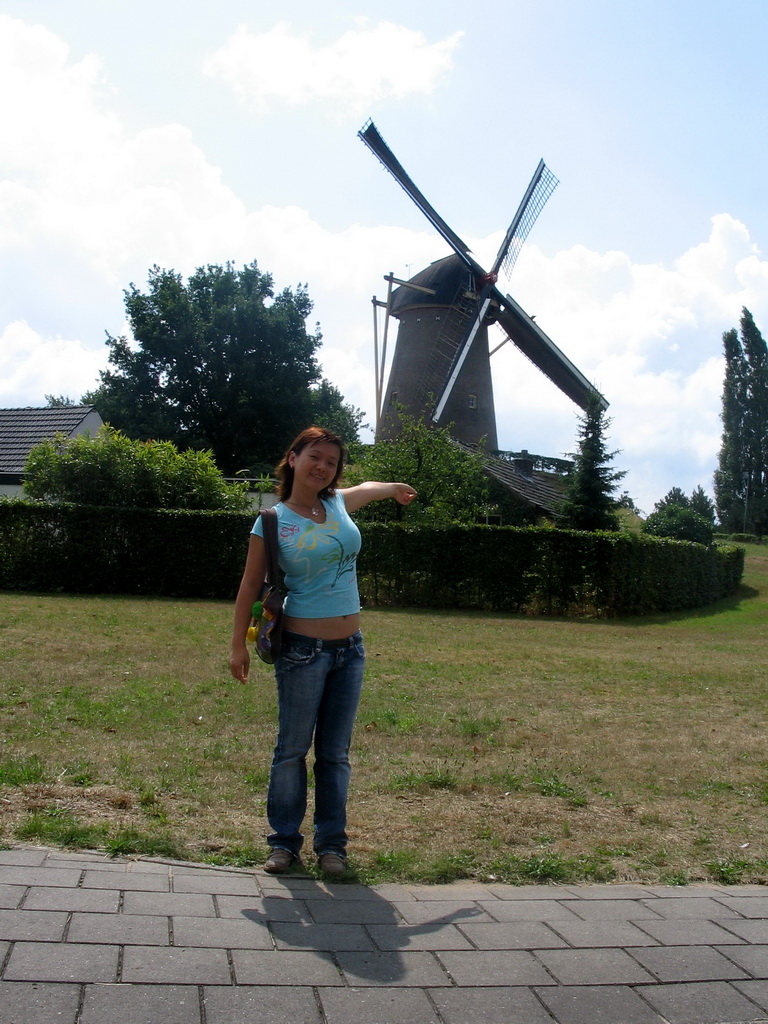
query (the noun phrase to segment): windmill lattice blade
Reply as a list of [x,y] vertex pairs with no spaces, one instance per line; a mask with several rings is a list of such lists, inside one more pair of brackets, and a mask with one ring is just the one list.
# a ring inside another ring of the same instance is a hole
[[502,303],[498,316],[498,322],[515,346],[565,394],[581,408],[585,409],[589,393],[595,393],[599,396],[603,408],[608,408],[608,402],[532,319],[509,295],[502,296],[496,292]]
[[539,214],[559,183],[560,182],[541,159],[526,192],[509,227],[494,264],[493,272],[497,274],[502,265],[506,276],[510,275],[522,247]]
[[470,251],[468,247],[437,213],[411,179],[381,136],[373,121],[369,120],[358,133],[359,137],[389,171],[441,235],[472,270],[478,269],[474,260],[468,255]]

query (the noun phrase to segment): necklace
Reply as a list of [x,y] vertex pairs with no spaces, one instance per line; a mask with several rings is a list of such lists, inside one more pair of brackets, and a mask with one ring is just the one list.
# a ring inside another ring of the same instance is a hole
[[303,505],[291,501],[287,501],[284,503],[290,507],[309,509],[311,515],[315,518],[320,517],[321,509],[315,506]]

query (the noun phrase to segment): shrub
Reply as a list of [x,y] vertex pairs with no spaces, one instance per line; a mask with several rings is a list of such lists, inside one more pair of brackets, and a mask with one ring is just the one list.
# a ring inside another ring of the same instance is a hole
[[170,442],[136,441],[105,424],[94,437],[87,433],[72,438],[59,434],[36,445],[29,454],[25,468],[24,490],[26,495],[39,500],[74,503],[83,505],[152,508],[245,510],[250,506],[246,483],[227,484],[214,462],[211,453],[192,449],[181,452]]
[[688,541],[708,545],[712,543],[714,532],[714,526],[706,517],[690,508],[679,505],[666,505],[651,513],[642,525],[642,531],[651,536]]

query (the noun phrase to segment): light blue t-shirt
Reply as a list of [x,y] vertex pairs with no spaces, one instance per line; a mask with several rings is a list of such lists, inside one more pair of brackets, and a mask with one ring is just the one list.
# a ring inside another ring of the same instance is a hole
[[[330,498],[322,501],[326,514],[326,523],[319,523],[299,515],[280,502],[274,507],[278,517],[279,567],[284,574],[287,593],[284,604],[284,614],[297,618],[325,618],[358,613],[360,608],[356,571],[356,560],[361,544],[360,531],[347,513],[342,494],[337,493]],[[263,525],[259,517],[251,532],[263,538]]]

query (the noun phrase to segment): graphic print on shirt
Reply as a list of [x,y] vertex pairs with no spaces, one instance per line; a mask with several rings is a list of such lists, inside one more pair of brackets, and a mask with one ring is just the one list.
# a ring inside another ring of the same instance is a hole
[[[332,590],[342,577],[347,574],[355,572],[356,553],[347,554],[341,542],[336,535],[339,530],[339,524],[337,520],[327,520],[325,524],[319,524],[307,522],[295,542],[297,551],[313,551],[320,545],[326,546],[330,549],[321,556],[321,560],[331,568],[335,566],[335,576],[330,586]],[[310,570],[310,561],[306,558],[307,574]],[[298,528],[293,526],[291,533],[295,532]]]

